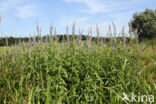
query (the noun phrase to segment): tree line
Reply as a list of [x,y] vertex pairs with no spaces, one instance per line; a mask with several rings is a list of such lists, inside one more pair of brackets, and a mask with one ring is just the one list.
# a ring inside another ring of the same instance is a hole
[[[35,38],[35,41],[40,41],[40,39],[41,37],[36,36],[36,37],[10,37],[0,38],[0,46],[5,46],[9,45],[7,46],[12,46],[16,44],[16,45],[23,42],[29,42],[31,39],[32,43],[34,39]],[[91,39],[91,40],[96,42],[96,40],[102,41],[105,42],[111,41],[112,40],[108,37],[93,37],[89,36],[90,39]],[[65,35],[57,35],[57,41],[61,42],[63,41],[65,41],[63,42],[68,41],[66,33]],[[43,36],[42,39],[42,42],[50,41],[50,38],[53,38],[54,41],[55,39],[54,35],[53,37],[50,37],[50,35],[46,35],[48,36]],[[84,35],[81,36],[81,37],[83,41],[86,41],[88,37],[88,36]],[[71,36],[73,35],[70,35],[68,37],[70,41],[73,37]],[[115,39],[119,40],[122,40],[122,37],[118,37]],[[79,35],[75,35],[75,39],[78,39],[79,37]],[[128,41],[130,40],[127,36],[126,40]]]

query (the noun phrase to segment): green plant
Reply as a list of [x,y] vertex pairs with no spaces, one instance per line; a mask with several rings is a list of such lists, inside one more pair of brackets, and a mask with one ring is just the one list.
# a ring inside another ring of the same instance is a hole
[[[147,49],[151,49],[145,43],[134,44],[134,42],[127,44],[124,39],[122,44],[118,44],[118,41],[115,36],[115,41],[111,41],[107,43],[103,43],[100,41],[91,41],[89,37],[86,41],[82,41],[81,38],[78,39],[79,43],[78,45],[74,37],[73,40],[63,41],[61,44],[57,41],[53,41],[53,39],[49,42],[43,43],[41,39],[38,43],[34,37],[33,41],[30,39],[29,43],[23,43],[23,45],[19,45],[12,47],[7,47],[5,51],[1,48],[3,53],[1,57],[0,66],[0,103],[3,104],[7,103],[9,104],[13,103],[14,104],[65,104],[96,104],[117,104],[132,103],[122,99],[124,91],[128,94],[133,92],[137,94],[139,93],[147,95],[154,95],[156,92],[155,83],[155,72],[151,72],[155,67],[155,59],[153,59],[154,53],[151,57]],[[143,59],[148,57],[146,64],[141,63]],[[57,38],[55,30],[55,39]],[[145,44],[145,47],[141,47]],[[114,42],[117,43],[115,46]],[[152,64],[149,68],[150,63]],[[143,55],[147,55],[147,57]]]

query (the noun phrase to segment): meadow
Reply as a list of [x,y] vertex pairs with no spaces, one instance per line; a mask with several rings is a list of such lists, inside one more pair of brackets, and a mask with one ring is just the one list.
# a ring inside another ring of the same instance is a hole
[[155,40],[149,41],[138,42],[137,38],[131,38],[128,42],[125,37],[117,38],[110,35],[110,41],[106,41],[98,36],[94,41],[90,35],[87,36],[87,40],[82,40],[81,33],[76,37],[73,30],[72,39],[70,38],[68,34],[63,38],[66,38],[59,43],[57,35],[51,35],[44,40],[40,36],[38,41],[36,41],[36,38],[30,38],[29,43],[20,43],[14,46],[10,47],[11,46],[1,47],[0,50],[1,55],[0,58],[0,104],[135,104],[150,104],[150,102],[154,104],[154,101],[148,101],[145,97],[142,102],[133,102],[125,100],[122,100],[123,92],[129,94],[133,92],[137,95],[156,95],[156,47]]

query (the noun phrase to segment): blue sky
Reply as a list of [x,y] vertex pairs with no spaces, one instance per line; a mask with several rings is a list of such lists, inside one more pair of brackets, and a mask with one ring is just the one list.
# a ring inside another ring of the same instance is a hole
[[156,9],[156,0],[0,0],[0,15],[2,18],[2,22],[0,25],[0,37],[3,36],[17,36],[15,37],[29,36],[29,34],[34,35],[35,32],[36,34],[36,21],[38,21],[40,28],[41,26],[42,31],[42,35],[48,34],[49,32],[49,28],[51,23],[53,23],[53,25],[57,27],[57,33],[65,33],[65,29],[67,24],[71,27],[72,23],[76,21],[76,30],[78,31],[79,26],[85,33],[86,33],[89,27],[92,27],[94,32],[95,32],[95,27],[97,23],[98,25],[100,30],[100,34],[102,35],[107,34],[107,32],[109,24],[113,21],[116,25],[118,34],[120,32],[123,26],[125,26],[128,31],[128,27],[127,24],[130,19],[131,19],[134,12],[138,12],[143,11],[147,8]]

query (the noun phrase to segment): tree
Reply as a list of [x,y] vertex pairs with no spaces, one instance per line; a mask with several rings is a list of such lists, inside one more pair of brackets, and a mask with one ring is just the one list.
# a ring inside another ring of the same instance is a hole
[[132,24],[133,31],[136,30],[137,30],[139,35],[138,39],[140,40],[147,39],[152,39],[156,37],[156,10],[147,9],[143,12],[138,13],[134,13],[133,18],[132,22],[131,20],[131,26]]

